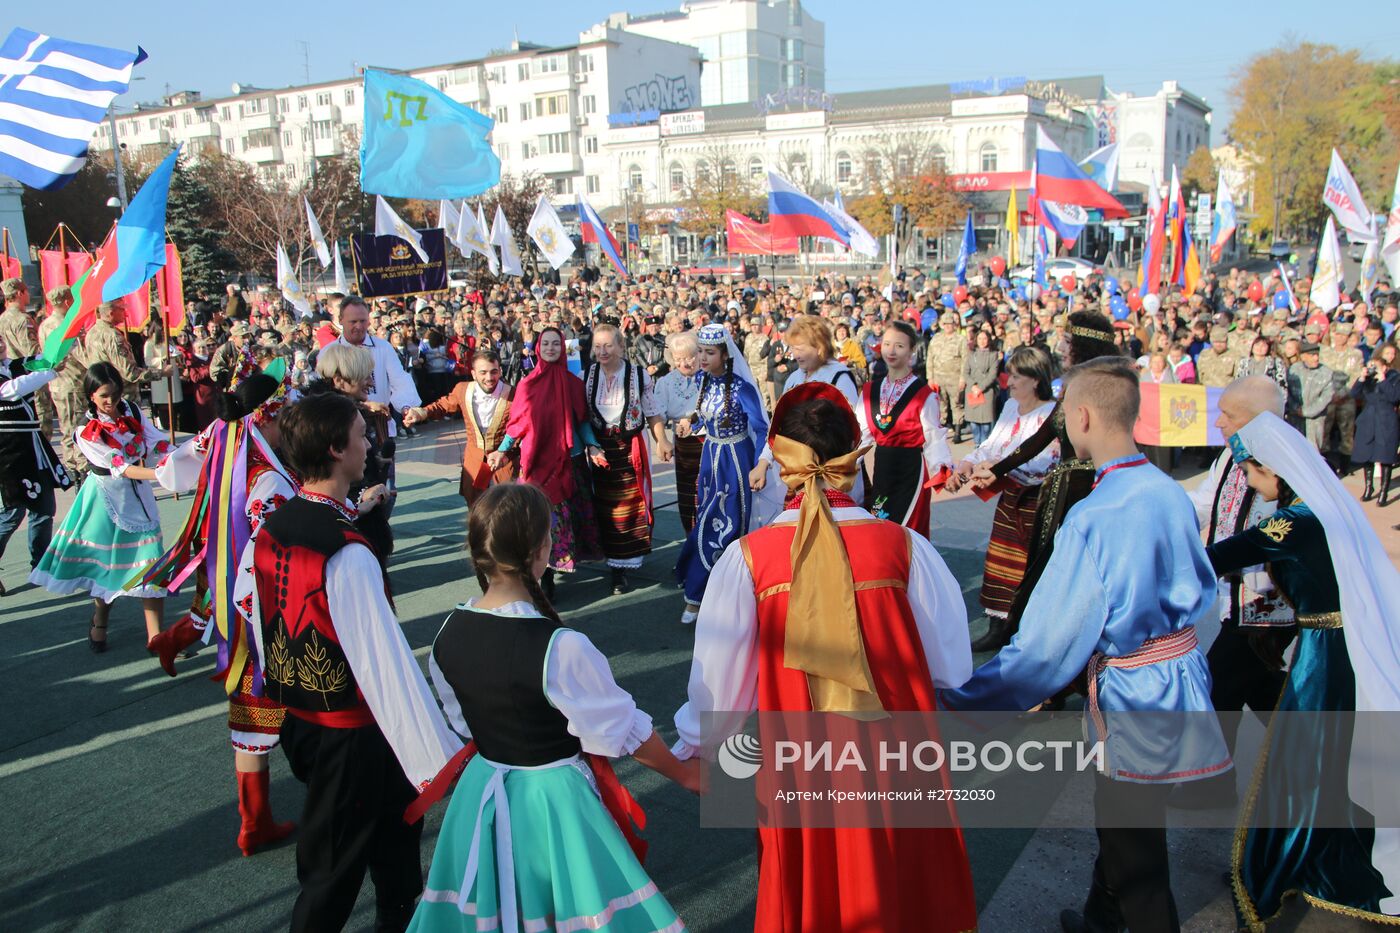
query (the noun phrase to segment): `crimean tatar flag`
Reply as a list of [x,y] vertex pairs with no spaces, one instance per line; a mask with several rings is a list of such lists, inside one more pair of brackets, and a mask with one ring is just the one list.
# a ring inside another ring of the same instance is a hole
[[1190,384],[1168,383],[1141,383],[1140,388],[1140,414],[1133,434],[1138,444],[1169,447],[1225,446],[1226,440],[1215,423],[1219,415],[1219,398],[1223,389]]

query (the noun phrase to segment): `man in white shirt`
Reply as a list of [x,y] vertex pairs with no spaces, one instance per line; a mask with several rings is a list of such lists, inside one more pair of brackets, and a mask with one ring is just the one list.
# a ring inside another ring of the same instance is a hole
[[[361,296],[349,295],[342,300],[339,312],[340,335],[337,342],[365,348],[370,351],[374,361],[373,375],[369,389],[368,401],[389,404],[400,411],[421,405],[421,399],[409,374],[403,369],[396,351],[388,342],[369,335],[369,311]],[[389,437],[396,436],[396,425],[391,418],[389,425]]]

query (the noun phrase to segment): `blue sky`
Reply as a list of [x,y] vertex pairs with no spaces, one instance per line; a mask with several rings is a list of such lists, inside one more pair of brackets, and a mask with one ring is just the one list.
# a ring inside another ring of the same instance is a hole
[[[860,3],[811,0],[804,9],[826,23],[827,91],[840,92],[1015,75],[1037,78],[1102,73],[1113,90],[1147,93],[1172,77],[1216,107],[1214,142],[1222,141],[1232,73],[1251,55],[1293,36],[1360,49],[1369,58],[1395,56],[1400,48],[1400,21],[1395,0],[1358,0],[1330,10],[1312,0],[1184,0],[1150,7],[1153,18],[1127,9],[1100,15],[1106,4],[1052,4],[1014,0],[998,4],[887,0]],[[65,38],[124,47],[140,44],[152,55],[136,72],[146,78],[122,102],[159,99],[168,87],[197,89],[207,96],[226,96],[235,81],[273,89],[304,81],[303,41],[308,42],[311,81],[349,77],[355,64],[405,67],[469,59],[508,45],[517,30],[522,40],[553,44],[576,42],[578,31],[619,10],[642,13],[678,8],[680,0],[511,0],[507,4],[476,0],[396,2],[349,0],[321,4],[250,2],[223,4],[200,0],[141,0],[124,7],[107,0],[71,0],[48,4],[25,4],[18,19],[0,21],[0,30],[21,26]]]

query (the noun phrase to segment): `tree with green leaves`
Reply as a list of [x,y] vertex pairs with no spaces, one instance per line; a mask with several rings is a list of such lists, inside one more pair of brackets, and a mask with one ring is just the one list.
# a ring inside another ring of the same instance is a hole
[[1180,181],[1184,192],[1188,195],[1204,192],[1213,194],[1217,188],[1218,170],[1211,152],[1206,146],[1202,145],[1193,151],[1183,169]]

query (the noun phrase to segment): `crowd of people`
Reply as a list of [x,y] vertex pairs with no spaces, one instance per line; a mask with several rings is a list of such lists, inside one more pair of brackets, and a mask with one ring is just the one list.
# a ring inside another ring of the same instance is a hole
[[[1400,439],[1396,293],[1384,289],[1325,312],[1308,305],[1306,285],[1234,270],[1208,275],[1198,291],[1120,303],[1133,284],[1098,274],[1045,289],[1014,286],[983,268],[957,289],[925,274],[721,282],[670,270],[629,282],[590,271],[555,284],[527,279],[403,300],[330,294],[300,321],[269,291],[191,301],[177,333],[126,333],[112,303],[63,360],[35,361],[73,296],[50,291],[43,321],[22,280],[5,280],[0,328],[0,551],[27,517],[33,584],[94,599],[88,645],[103,652],[113,601],[141,598],[149,648],[169,675],[199,640],[214,643],[227,696],[245,856],[295,831],[271,816],[267,754],[279,744],[308,793],[300,824],[294,929],[339,929],[370,870],[380,929],[684,928],[643,867],[640,812],[607,761],[628,754],[689,790],[703,793],[718,740],[704,725],[719,711],[767,710],[872,714],[907,710],[1061,708],[1078,691],[1116,766],[1096,779],[1097,804],[1139,813],[1147,830],[1104,826],[1084,909],[1060,916],[1065,930],[1179,930],[1167,865],[1165,808],[1233,803],[1235,733],[1222,719],[1148,750],[1103,727],[1104,713],[1400,709],[1400,667],[1381,611],[1400,597],[1400,582],[1341,476],[1363,471],[1362,500],[1388,506]],[[951,814],[949,830],[761,828],[757,930],[975,929],[977,919],[964,840]],[[684,540],[674,569],[696,650],[672,749],[612,677],[606,657],[556,612],[559,580],[591,561],[608,567],[613,594],[627,593],[654,543],[652,461],[673,462]],[[454,609],[434,642],[425,678],[395,620],[391,584],[397,442],[434,418],[461,418],[469,552],[483,594]],[[1289,834],[1242,820],[1231,878],[1242,923],[1260,929],[1292,891],[1351,916],[1400,913],[1393,833],[1364,825],[1374,801],[1356,799],[1354,825]],[[974,644],[960,588],[940,557],[931,506],[965,487],[996,502],[979,598],[989,624]],[[1226,448],[1140,450],[1134,438],[1142,382],[1215,386]],[[1283,812],[1305,829],[1319,794],[1346,792],[1350,737],[1293,730],[1267,740],[1316,750],[1317,773],[1267,768],[1248,810]],[[422,812],[458,781],[425,885],[418,859]],[[196,493],[177,540],[162,540],[154,488]],[[1194,454],[1209,471],[1190,495],[1166,473]],[[190,581],[191,607],[166,628],[163,598]],[[1204,652],[1194,630],[1214,612],[1222,632]],[[77,498],[56,530],[56,492],[77,484]],[[974,672],[972,652],[998,652]]]

